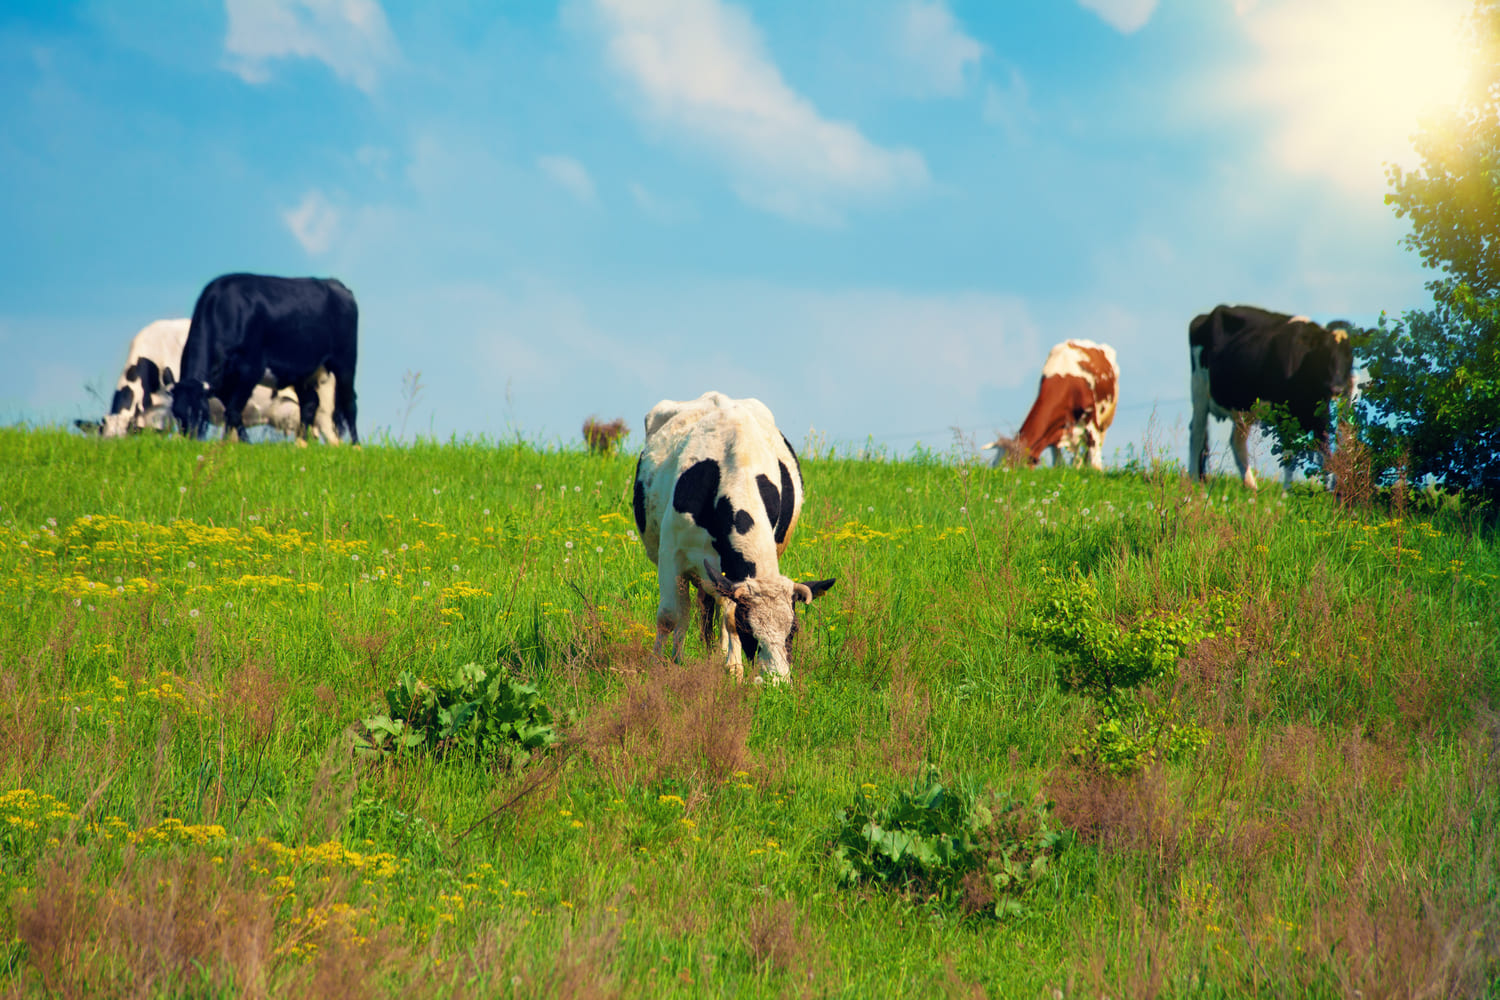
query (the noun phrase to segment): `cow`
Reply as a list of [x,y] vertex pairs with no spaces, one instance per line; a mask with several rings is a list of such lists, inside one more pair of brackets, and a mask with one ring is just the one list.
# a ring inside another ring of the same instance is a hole
[[354,376],[357,357],[358,310],[351,291],[336,279],[292,278],[231,273],[208,282],[197,300],[184,349],[178,386],[173,396],[172,412],[186,434],[201,436],[211,416],[210,399],[218,399],[226,412],[226,436],[243,437],[242,411],[259,383],[277,390],[290,386],[298,392],[304,423],[313,422],[319,390],[331,396],[331,419],[319,430],[333,436],[335,427],[346,428],[350,441],[358,446]]
[[1105,435],[1115,416],[1119,371],[1116,352],[1111,346],[1082,339],[1071,339],[1052,347],[1044,364],[1036,398],[1015,438],[1000,437],[980,450],[996,450],[995,466],[1013,455],[1035,466],[1044,450],[1050,449],[1054,466],[1061,463],[1063,447],[1074,453],[1074,461],[1082,454],[1093,468],[1103,470],[1102,449]]
[[584,422],[581,432],[590,451],[608,456],[613,455],[617,446],[628,433],[626,422],[622,419],[605,422],[591,414]]
[[[1232,420],[1231,447],[1245,487],[1256,489],[1256,476],[1249,464],[1246,443],[1252,420],[1250,411],[1258,401],[1284,405],[1302,430],[1312,434],[1321,451],[1326,452],[1329,439],[1329,406],[1332,399],[1353,392],[1353,350],[1346,321],[1335,321],[1326,328],[1303,316],[1292,316],[1245,305],[1219,305],[1208,313],[1194,317],[1189,329],[1193,413],[1190,426],[1189,471],[1195,479],[1205,476],[1207,457],[1207,416]],[[1284,486],[1291,484],[1293,463],[1284,460]]]
[[[182,350],[190,328],[189,318],[154,321],[132,337],[125,367],[117,383],[109,412],[103,419],[74,421],[80,429],[112,438],[143,430],[165,430],[171,424],[171,399],[180,366]],[[274,394],[266,386],[257,386],[242,415],[245,427],[267,424],[301,441],[302,415],[298,397],[288,388]],[[331,377],[322,372],[319,381],[319,406],[315,427],[322,440],[336,442],[329,417],[332,403]],[[211,421],[222,425],[223,409],[214,399]]]
[[692,401],[661,400],[645,417],[645,442],[636,466],[633,496],[634,520],[649,559],[657,566],[660,591],[655,649],[659,655],[666,635],[673,635],[672,658],[679,662],[690,615],[689,585],[697,587],[701,630],[705,645],[711,644],[715,615],[723,611],[720,646],[726,669],[738,680],[743,679],[742,653],[760,669],[760,678],[778,684],[789,680],[792,641],[797,628],[796,603],[810,603],[834,586],[834,579],[797,582],[779,573],[778,562],[795,528],[804,496],[799,461],[765,405],[756,399],[733,399],[713,390]]

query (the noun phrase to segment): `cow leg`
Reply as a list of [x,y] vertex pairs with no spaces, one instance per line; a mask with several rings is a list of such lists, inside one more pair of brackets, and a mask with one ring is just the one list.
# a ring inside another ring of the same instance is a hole
[[705,649],[711,649],[714,640],[713,631],[718,609],[718,601],[716,596],[709,588],[699,585],[697,589],[697,600],[699,609],[700,627],[700,635]]
[[1241,474],[1244,485],[1251,490],[1257,489],[1256,477],[1249,461],[1247,443],[1251,422],[1246,414],[1236,413],[1232,419],[1231,446],[1237,466]]
[[[320,366],[314,375],[317,404],[313,422],[316,432],[325,444],[340,445],[340,439],[335,429],[332,415],[335,409],[336,385],[333,376],[324,368]],[[352,433],[352,417],[349,425]]]
[[357,448],[359,441],[355,423],[357,407],[354,386],[354,372],[352,367],[329,371],[333,381],[332,426],[342,425],[347,429],[350,443]]
[[690,606],[688,598],[688,583],[686,578],[676,576],[670,568],[664,568],[659,571],[659,581],[661,597],[656,620],[657,630],[654,652],[660,655],[665,637],[670,633],[673,639],[672,660],[681,663],[681,653],[686,632]]
[[225,381],[217,393],[224,407],[225,433],[226,440],[248,441],[243,420],[243,412],[258,381],[258,375],[246,378],[243,373],[232,374],[227,372]]
[[1208,455],[1207,426],[1209,412],[1210,390],[1208,371],[1199,364],[1200,349],[1195,348],[1193,352],[1193,365],[1190,383],[1193,409],[1190,423],[1189,462],[1189,474],[1191,478],[1201,479],[1205,476]]
[[1062,450],[1059,445],[1055,444],[1050,447],[1051,464],[1054,469],[1064,464]]
[[1087,445],[1087,463],[1096,470],[1103,471],[1102,456],[1102,446],[1103,434],[1095,427],[1091,425],[1085,428],[1085,437]]

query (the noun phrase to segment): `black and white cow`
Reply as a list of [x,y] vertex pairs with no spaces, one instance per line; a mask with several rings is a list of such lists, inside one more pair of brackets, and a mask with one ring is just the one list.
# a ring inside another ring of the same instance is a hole
[[[1193,412],[1190,430],[1189,469],[1196,478],[1204,476],[1207,457],[1207,416],[1232,420],[1231,447],[1245,486],[1256,487],[1255,473],[1249,466],[1246,442],[1251,423],[1248,411],[1259,401],[1285,405],[1291,416],[1326,450],[1329,437],[1329,400],[1350,393],[1353,387],[1353,353],[1346,322],[1338,321],[1326,329],[1304,316],[1291,316],[1248,306],[1221,305],[1193,320],[1189,331]],[[1291,482],[1292,465],[1284,464],[1284,482]]]
[[212,280],[198,297],[183,354],[179,383],[173,397],[172,412],[185,432],[200,437],[211,417],[210,399],[218,399],[226,412],[226,435],[242,436],[241,412],[259,383],[274,388],[294,387],[299,398],[304,424],[314,421],[320,384],[332,397],[332,426],[346,428],[351,442],[358,445],[354,380],[357,352],[358,310],[352,293],[339,280],[230,274]]
[[636,525],[648,555],[658,568],[660,592],[655,650],[659,653],[667,633],[673,636],[673,659],[679,661],[691,611],[688,585],[697,586],[704,643],[710,643],[716,611],[724,614],[720,646],[728,669],[738,679],[742,677],[742,653],[749,656],[767,680],[781,683],[789,678],[792,640],[797,627],[795,604],[809,603],[834,585],[833,579],[797,583],[779,572],[778,563],[799,517],[804,492],[798,459],[765,405],[755,399],[735,400],[712,390],[694,401],[661,401],[645,417],[646,440],[636,467],[633,505]]
[[[74,421],[80,429],[99,432],[105,438],[121,437],[140,430],[165,430],[170,425],[172,397],[191,320],[185,318],[153,321],[133,336],[125,365],[107,415],[99,421]],[[245,427],[268,424],[302,443],[302,413],[297,394],[289,388],[274,393],[266,386],[257,386],[241,416]],[[338,443],[331,422],[333,391],[332,378],[324,370],[316,381],[319,404],[313,428],[325,442]],[[223,410],[217,400],[210,400],[212,423],[223,425]]]

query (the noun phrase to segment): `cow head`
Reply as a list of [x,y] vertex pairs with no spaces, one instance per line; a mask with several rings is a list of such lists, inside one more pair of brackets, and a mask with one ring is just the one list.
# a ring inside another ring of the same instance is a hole
[[172,400],[171,411],[183,432],[191,437],[200,438],[205,434],[211,418],[209,387],[208,383],[192,379],[184,379],[178,382]]
[[1007,437],[998,437],[993,443],[982,446],[981,450],[995,450],[993,466],[1007,465],[1013,467],[1025,465],[1036,466],[1040,453],[1033,453],[1019,438]]
[[744,652],[774,684],[789,679],[792,645],[798,626],[795,610],[796,603],[810,603],[834,586],[835,578],[800,583],[778,573],[767,578],[754,577],[738,582],[728,581],[710,561],[704,560],[705,582],[718,596],[732,602],[734,609],[732,624]]

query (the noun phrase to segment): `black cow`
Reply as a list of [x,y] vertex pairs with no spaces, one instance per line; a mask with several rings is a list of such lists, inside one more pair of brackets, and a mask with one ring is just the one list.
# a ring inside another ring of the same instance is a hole
[[[1191,321],[1189,332],[1193,413],[1190,429],[1189,469],[1194,478],[1204,476],[1207,457],[1207,416],[1232,420],[1231,446],[1245,485],[1253,489],[1257,485],[1245,449],[1250,423],[1249,412],[1257,401],[1285,405],[1290,415],[1326,450],[1329,437],[1328,404],[1334,397],[1352,392],[1353,356],[1346,323],[1338,320],[1326,329],[1304,316],[1290,316],[1253,307],[1221,305]],[[1285,482],[1290,482],[1293,467],[1285,463]]]
[[336,279],[290,278],[231,273],[212,280],[199,295],[182,355],[180,378],[171,409],[185,433],[201,437],[210,420],[210,396],[222,402],[226,418],[226,432],[244,439],[241,414],[258,383],[276,389],[293,386],[300,400],[303,425],[313,424],[318,401],[319,368],[333,377],[333,423],[346,429],[351,442],[357,445],[355,378],[358,312],[352,292]]

